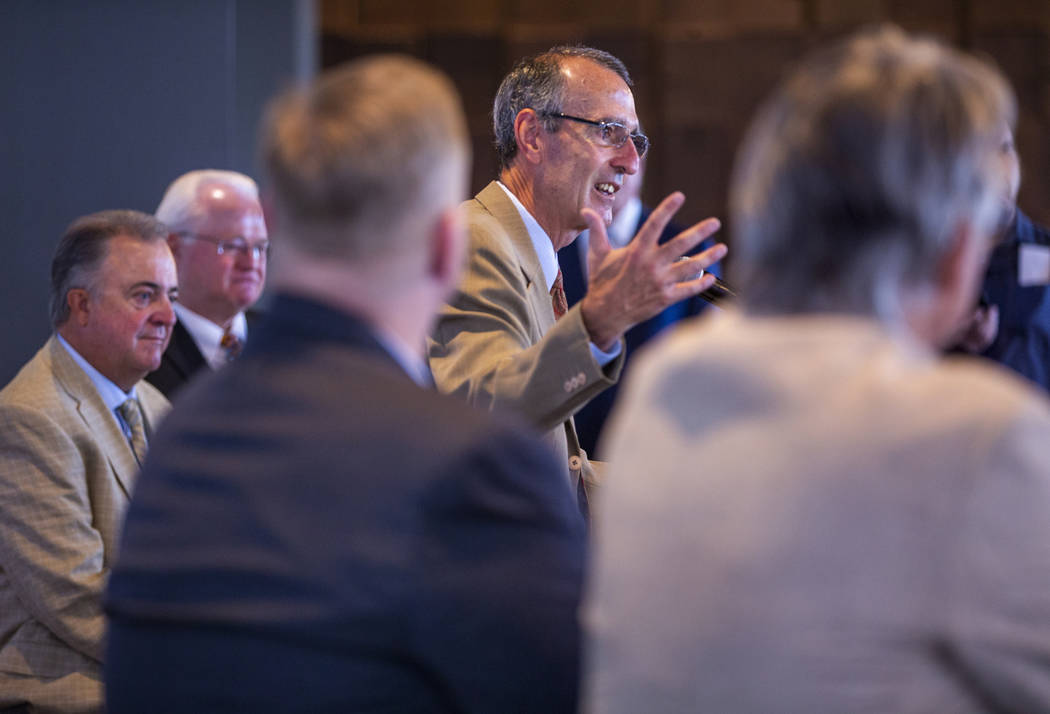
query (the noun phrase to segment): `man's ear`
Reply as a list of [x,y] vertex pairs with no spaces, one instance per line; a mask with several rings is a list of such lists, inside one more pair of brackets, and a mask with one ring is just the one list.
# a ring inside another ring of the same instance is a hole
[[264,223],[268,234],[272,234],[277,223],[278,217],[276,203],[272,189],[268,188],[260,192],[260,204],[263,214]]
[[70,320],[82,327],[87,325],[90,317],[91,305],[91,297],[87,289],[81,288],[71,288],[66,295],[66,302],[70,312]]
[[180,236],[174,232],[170,232],[167,237],[166,242],[174,258],[178,260],[180,256],[180,251],[182,242]]
[[534,163],[538,163],[542,155],[545,132],[542,125],[542,117],[530,108],[520,110],[514,121],[514,131],[519,153],[525,160]]
[[429,259],[427,269],[429,276],[438,283],[450,289],[457,284],[463,269],[467,240],[459,207],[450,207],[441,213],[437,218],[432,229],[429,250]]

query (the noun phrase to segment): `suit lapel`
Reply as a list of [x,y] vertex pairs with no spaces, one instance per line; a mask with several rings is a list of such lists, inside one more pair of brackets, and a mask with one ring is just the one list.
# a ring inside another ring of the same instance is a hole
[[90,379],[53,335],[48,344],[52,371],[61,386],[75,402],[78,414],[108,460],[114,475],[125,494],[129,497],[138,466],[133,453],[115,417],[106,407]]
[[187,379],[201,369],[206,368],[207,364],[192,336],[180,322],[176,322],[172,332],[171,343],[164,355],[170,362],[183,379]]
[[540,262],[528,232],[517,208],[497,182],[493,181],[475,197],[477,201],[503,226],[517,254],[521,271],[527,282],[527,299],[536,319],[539,330],[535,338],[538,339],[554,325],[555,320],[550,294],[547,288]]

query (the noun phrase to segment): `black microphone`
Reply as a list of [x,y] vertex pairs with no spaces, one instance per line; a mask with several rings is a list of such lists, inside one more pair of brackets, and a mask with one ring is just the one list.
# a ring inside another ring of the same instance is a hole
[[712,304],[724,306],[737,298],[737,293],[724,281],[717,277],[713,285],[697,295]]
[[[714,305],[722,305],[723,307],[737,298],[737,293],[726,282],[715,276],[715,281],[712,286],[698,293],[699,297]],[[693,279],[700,279],[707,271],[701,270]],[[683,256],[677,259],[677,262],[683,262],[691,259],[687,256]]]

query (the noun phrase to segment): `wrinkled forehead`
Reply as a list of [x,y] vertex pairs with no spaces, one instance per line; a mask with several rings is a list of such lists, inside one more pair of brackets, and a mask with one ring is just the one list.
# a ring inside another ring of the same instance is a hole
[[638,124],[633,93],[621,77],[612,70],[586,58],[568,57],[561,60],[560,69],[564,84],[561,106],[561,112],[597,121],[614,121],[622,123],[632,130],[638,129]]

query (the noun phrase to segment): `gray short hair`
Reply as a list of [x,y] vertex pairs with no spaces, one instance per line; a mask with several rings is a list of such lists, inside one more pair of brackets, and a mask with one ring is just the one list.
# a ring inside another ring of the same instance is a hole
[[990,233],[999,219],[999,175],[991,166],[1003,126],[1013,124],[1016,110],[1013,92],[999,72],[988,64],[930,39],[912,38],[893,26],[864,31],[810,58],[780,86],[755,119],[738,156],[730,191],[733,256],[729,274],[740,289],[747,310],[774,313],[833,311],[881,315],[896,311],[900,289],[928,285],[954,231],[965,222]]
[[69,319],[70,311],[66,297],[71,289],[85,289],[94,293],[97,289],[98,272],[108,253],[109,241],[118,236],[126,236],[148,243],[164,241],[168,234],[168,227],[154,217],[141,212],[130,210],[107,210],[76,219],[66,230],[59,243],[51,265],[50,301],[50,317],[53,328],[58,328]]
[[561,64],[564,59],[572,57],[587,59],[606,68],[615,73],[630,87],[633,83],[623,62],[611,54],[602,50],[579,45],[564,45],[554,47],[542,53],[519,61],[502,81],[498,89],[493,106],[493,124],[496,150],[501,169],[508,168],[518,149],[514,132],[515,119],[522,109],[531,108],[542,117],[547,131],[554,131],[554,120],[548,116],[561,110],[565,85],[561,70]]
[[175,231],[192,229],[196,221],[204,218],[204,209],[199,200],[199,188],[206,184],[220,184],[228,187],[238,194],[255,202],[259,201],[258,187],[253,179],[241,173],[225,170],[206,169],[191,171],[182,175],[170,184],[155,212],[155,216]]
[[404,56],[382,55],[356,60],[325,74],[305,89],[293,90],[270,105],[261,140],[262,161],[273,195],[277,225],[283,239],[315,257],[339,258],[354,262],[401,250],[396,239],[411,240],[428,218],[465,197],[469,148],[466,122],[458,94],[446,75],[423,62]]

